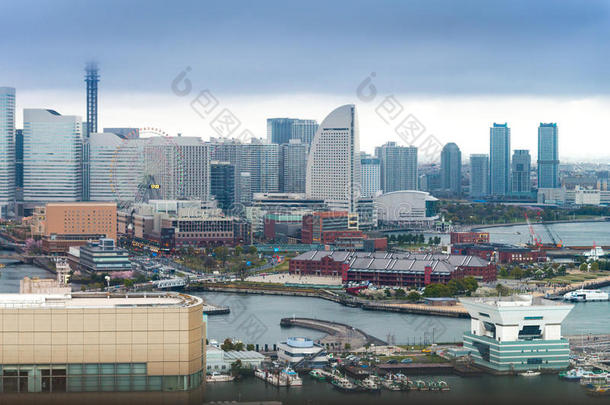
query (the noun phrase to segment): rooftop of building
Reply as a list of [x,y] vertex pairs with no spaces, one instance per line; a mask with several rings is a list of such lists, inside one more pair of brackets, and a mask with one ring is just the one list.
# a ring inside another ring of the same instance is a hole
[[522,307],[537,307],[541,306],[550,307],[559,307],[566,306],[565,303],[548,300],[538,296],[522,294],[523,295],[515,295],[500,297],[487,297],[465,298],[460,298],[460,301],[466,304],[480,304],[492,307],[499,308]]
[[172,292],[158,293],[149,293],[109,294],[101,292],[101,293],[48,294],[0,294],[0,309],[16,309],[27,308],[31,309],[42,308],[114,308],[139,307],[188,307],[196,305],[203,302],[201,298],[185,294]]
[[489,265],[489,262],[477,256],[403,252],[399,253],[393,253],[380,251],[372,252],[330,251],[316,250],[318,251],[309,251],[295,257],[291,260],[319,261],[326,257],[332,258],[335,261],[345,262],[349,264],[350,269],[365,270],[408,271],[424,271],[426,267],[430,266],[432,271],[441,272],[451,272],[456,268],[461,266],[474,267],[485,267]]

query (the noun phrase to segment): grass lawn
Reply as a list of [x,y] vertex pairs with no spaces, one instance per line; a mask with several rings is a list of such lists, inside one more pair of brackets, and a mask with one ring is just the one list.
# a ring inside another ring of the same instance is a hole
[[591,272],[587,273],[577,273],[567,274],[564,276],[559,276],[544,280],[542,281],[545,283],[561,283],[565,284],[582,282],[592,280],[610,275],[610,272]]

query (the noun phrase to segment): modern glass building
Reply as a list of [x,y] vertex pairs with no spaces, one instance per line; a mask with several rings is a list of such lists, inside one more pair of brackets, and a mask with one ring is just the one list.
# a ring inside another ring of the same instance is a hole
[[5,218],[10,215],[15,201],[15,185],[16,181],[15,164],[15,89],[11,87],[0,87],[0,218]]
[[250,177],[251,193],[270,193],[279,191],[279,177],[280,167],[279,165],[280,145],[272,143],[264,143],[262,140],[253,138],[249,144],[241,144],[237,150],[238,155],[237,160],[237,173],[246,172],[250,173]]
[[306,193],[310,198],[323,199],[332,210],[345,210],[355,214],[357,207],[357,190],[360,184],[360,157],[358,120],[355,105],[350,104],[341,106],[332,111],[323,121],[317,131],[311,146],[307,164]]
[[569,341],[561,336],[561,324],[574,306],[547,300],[529,295],[518,295],[509,297],[473,298],[463,298],[459,300],[470,314],[471,322],[470,330],[463,335],[464,348],[469,351],[476,364],[496,373],[507,373],[528,370],[557,370],[566,369],[570,363],[570,354]]
[[458,146],[454,143],[447,143],[443,148],[441,154],[441,189],[454,195],[460,195],[462,191],[461,183],[462,179],[462,169],[461,152]]
[[271,118],[267,120],[267,138],[268,142],[276,144],[285,144],[289,143],[290,139],[299,139],[303,144],[310,145],[318,128],[318,123],[314,120],[306,120],[290,118]]
[[490,130],[490,194],[496,196],[507,196],[510,192],[510,153],[511,149],[510,142],[510,129],[507,124],[498,124],[494,123]]
[[235,173],[235,166],[229,162],[212,161],[210,167],[211,190],[211,194],[216,200],[219,208],[226,210],[230,209],[233,205],[235,201],[236,188]]
[[304,120],[298,119],[293,122],[292,127],[291,139],[297,139],[309,147],[311,144],[319,126],[316,120]]
[[361,197],[374,197],[377,193],[381,191],[381,167],[380,160],[381,159],[367,155],[361,158],[361,189],[360,191]]
[[485,154],[472,154],[470,157],[470,196],[473,198],[483,197],[489,195],[489,156]]
[[280,192],[289,193],[305,193],[306,173],[307,164],[308,146],[307,144],[302,143],[300,139],[291,139],[288,143],[280,146],[280,170],[279,174]]
[[23,202],[50,202],[57,201],[70,202],[79,201],[82,196],[82,156],[83,142],[81,134],[81,118],[76,116],[64,116],[53,110],[41,109],[24,109],[23,148]]
[[375,154],[380,160],[380,165],[381,187],[384,193],[406,190],[417,190],[418,169],[417,148],[412,146],[399,146],[394,142],[389,142],[375,149]]
[[515,150],[512,157],[511,190],[511,194],[518,196],[526,196],[531,194],[531,157],[528,150]]
[[538,188],[556,188],[560,187],[559,178],[559,166],[558,143],[558,129],[556,123],[540,123],[538,130],[538,158],[537,162],[538,170]]

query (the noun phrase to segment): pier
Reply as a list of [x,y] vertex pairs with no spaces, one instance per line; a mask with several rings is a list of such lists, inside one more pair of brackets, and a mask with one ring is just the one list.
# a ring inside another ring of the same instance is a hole
[[280,326],[285,327],[289,327],[296,326],[321,331],[328,334],[316,342],[335,351],[345,350],[346,344],[353,350],[369,345],[386,345],[387,343],[380,339],[367,334],[361,330],[342,323],[309,318],[296,318],[285,318],[281,319]]

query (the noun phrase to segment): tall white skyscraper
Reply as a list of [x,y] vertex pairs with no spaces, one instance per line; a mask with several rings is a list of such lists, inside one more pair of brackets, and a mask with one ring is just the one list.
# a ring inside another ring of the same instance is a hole
[[356,213],[360,179],[359,129],[355,105],[344,105],[331,112],[323,121],[319,127],[312,142],[307,166],[306,191],[308,196],[325,200],[331,209],[338,210],[345,210]]
[[15,89],[10,87],[0,87],[0,218],[4,218],[8,216],[15,199]]
[[369,198],[374,196],[381,191],[380,163],[380,159],[376,157],[372,157],[368,155],[361,155],[361,196]]
[[53,110],[43,109],[24,109],[23,150],[23,198],[25,202],[54,202],[77,201],[81,200],[82,184],[82,125],[81,118],[77,116],[64,116]]
[[485,154],[470,154],[470,196],[474,198],[487,196],[489,193],[489,156]]
[[538,158],[537,162],[538,172],[538,188],[556,188],[560,187],[559,174],[558,138],[558,129],[556,123],[540,123],[538,130]]
[[113,201],[129,203],[135,201],[139,186],[143,179],[144,166],[143,151],[142,145],[147,141],[143,139],[125,139],[115,133],[92,133],[89,138],[90,152],[90,183],[90,201]]
[[141,139],[146,142],[144,146],[144,169],[145,175],[149,175],[155,182],[154,186],[159,186],[159,193],[162,199],[177,199],[181,198],[192,199],[198,199],[206,201],[210,199],[210,146],[197,137],[154,137]]

